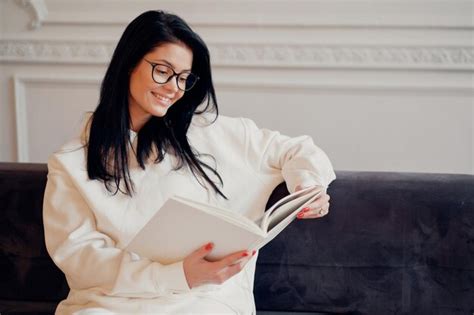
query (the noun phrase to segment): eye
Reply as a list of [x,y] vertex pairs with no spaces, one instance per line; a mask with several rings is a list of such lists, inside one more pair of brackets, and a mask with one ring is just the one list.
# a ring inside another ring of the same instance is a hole
[[162,65],[156,65],[155,68],[155,73],[161,75],[172,75],[172,70],[166,66]]

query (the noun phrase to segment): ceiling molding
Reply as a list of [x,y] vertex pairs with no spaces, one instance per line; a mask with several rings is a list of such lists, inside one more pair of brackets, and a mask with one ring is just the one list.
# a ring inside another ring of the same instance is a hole
[[[38,21],[46,25],[108,25],[125,26],[135,17],[143,11],[160,9],[176,13],[182,17],[193,26],[234,26],[283,27],[363,27],[434,28],[451,28],[474,29],[474,24],[472,20],[473,2],[468,0],[412,0],[408,1],[392,0],[261,0],[199,0],[163,0],[158,2],[154,0],[87,0],[75,1],[53,0],[20,0],[25,3],[34,6],[36,12],[44,12],[44,8],[48,7],[49,15],[39,15]],[[114,13],[110,13],[112,5]],[[209,8],[213,8],[211,14]]]
[[33,12],[33,18],[29,25],[30,29],[39,29],[42,25],[46,19],[48,15],[48,10],[46,4],[44,0],[17,0],[22,7]]
[[[474,47],[456,46],[437,47],[425,46],[340,45],[264,44],[229,43],[214,43],[209,45],[214,66],[231,67],[244,67],[263,68],[267,67],[278,68],[336,68],[351,69],[355,68],[372,69],[417,69],[474,71]],[[71,41],[37,41],[15,40],[0,40],[0,62],[84,64],[108,64],[115,48],[115,43]]]

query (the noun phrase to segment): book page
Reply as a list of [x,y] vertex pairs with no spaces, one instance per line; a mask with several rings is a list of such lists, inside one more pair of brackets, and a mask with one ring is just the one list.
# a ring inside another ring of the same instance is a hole
[[269,209],[265,213],[260,225],[261,229],[266,232],[271,229],[270,224],[274,225],[288,215],[301,204],[302,197],[306,196],[309,198],[320,193],[320,188],[314,186],[293,193],[281,199],[277,202]]
[[255,222],[244,216],[226,209],[217,207],[212,205],[196,201],[180,196],[174,196],[171,198],[178,201],[190,206],[198,208],[202,211],[212,215],[217,216],[225,220],[255,233],[262,233],[261,228]]
[[[293,208],[293,212],[288,215],[282,220],[272,227],[268,232],[266,236],[263,240],[258,240],[253,244],[252,249],[258,250],[264,246],[273,239],[283,230],[295,219],[297,214],[300,210],[308,205],[318,198],[320,191],[315,195],[303,196],[301,200],[305,200],[299,207]],[[299,199],[295,201],[299,201]]]
[[273,211],[268,220],[267,225],[263,231],[268,232],[273,229],[275,225],[276,225],[290,215],[296,210],[300,211],[307,202],[311,198],[319,196],[320,191],[314,191],[314,193],[304,195],[289,202],[282,205]]

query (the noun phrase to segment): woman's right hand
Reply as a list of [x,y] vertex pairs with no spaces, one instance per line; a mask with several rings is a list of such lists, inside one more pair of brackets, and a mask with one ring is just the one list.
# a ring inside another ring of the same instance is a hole
[[220,260],[211,262],[204,258],[212,251],[213,243],[208,243],[195,251],[186,257],[183,262],[183,266],[186,279],[190,288],[192,288],[206,284],[221,284],[242,270],[246,263],[251,259],[255,252],[241,251],[233,253],[225,257]]

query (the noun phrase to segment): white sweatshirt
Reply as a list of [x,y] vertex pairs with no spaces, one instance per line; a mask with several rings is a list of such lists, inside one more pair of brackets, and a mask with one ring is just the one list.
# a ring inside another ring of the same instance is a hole
[[[186,166],[177,171],[173,170],[175,158],[168,153],[161,163],[148,165],[145,170],[139,168],[135,160],[130,165],[131,177],[135,185],[135,193],[132,198],[121,194],[111,195],[100,181],[88,179],[86,168],[85,151],[80,137],[67,144],[49,158],[48,165],[48,179],[44,199],[43,216],[47,249],[57,266],[65,273],[70,289],[68,297],[57,306],[56,314],[114,314],[118,313],[135,314],[231,313],[236,314],[254,314],[253,282],[257,255],[249,262],[241,272],[221,285],[207,285],[190,289],[185,278],[182,262],[166,265],[143,258],[123,250],[136,234],[171,195],[175,194],[230,209],[254,220],[261,218],[270,193],[280,183],[285,180],[289,191],[293,192],[298,184],[328,186],[335,177],[331,163],[324,152],[315,145],[309,136],[291,138],[274,131],[258,128],[252,120],[221,116],[212,124],[204,123],[214,115],[201,115],[194,118],[188,132],[189,143],[200,153],[209,153],[215,160],[202,154],[201,159],[211,166],[215,166],[224,183],[222,190],[228,200],[215,195],[212,189],[206,190],[200,185]],[[136,134],[131,132],[132,143],[136,146]]]

